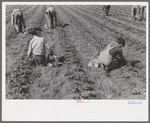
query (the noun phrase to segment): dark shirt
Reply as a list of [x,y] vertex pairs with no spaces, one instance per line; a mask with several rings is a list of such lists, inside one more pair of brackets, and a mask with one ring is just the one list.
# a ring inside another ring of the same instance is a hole
[[126,61],[123,55],[122,50],[119,46],[117,46],[109,50],[110,55],[115,59],[119,62],[117,63],[126,64]]
[[118,46],[115,47],[109,50],[109,52],[112,57],[116,57],[117,55],[121,56],[120,55],[122,56],[122,49]]

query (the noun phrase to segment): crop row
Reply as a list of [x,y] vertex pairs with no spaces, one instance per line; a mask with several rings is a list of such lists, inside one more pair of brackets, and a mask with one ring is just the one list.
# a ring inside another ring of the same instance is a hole
[[[102,47],[103,49],[106,45],[107,42],[108,44],[107,39],[105,42],[102,36],[98,34],[102,34],[103,30],[104,31],[102,28],[98,28],[100,29],[98,30],[97,26],[94,25],[89,22],[89,20],[85,19],[84,18],[82,14],[80,17],[80,15],[76,13],[66,6],[62,8],[65,10],[63,11],[70,12],[67,14],[71,16],[67,16],[71,19],[69,20],[73,20],[78,28],[79,26],[80,28],[80,32],[81,30],[83,34],[85,37],[86,35],[89,40],[89,44],[91,42],[94,47],[96,47],[97,50],[102,50]],[[102,46],[97,45],[99,44]]]
[[[104,23],[106,22],[101,20],[102,19],[96,18],[92,18],[91,14],[88,14],[84,12],[80,11],[79,11],[76,9],[70,8],[69,6],[69,8],[72,12],[76,12],[78,16],[80,16],[86,20],[88,20],[90,23],[99,27],[99,26],[102,27],[101,29],[103,28],[104,31],[108,33],[113,37],[117,37],[117,36],[121,35],[126,39],[128,40],[126,41],[132,45],[133,43],[134,47],[132,47],[136,50],[144,49],[146,48],[145,46],[145,42],[141,42],[143,38],[142,38],[137,35],[129,34],[132,32],[126,32],[122,29],[117,27],[112,24],[108,23]],[[137,41],[138,39],[138,43],[136,43]]]
[[[89,79],[82,63],[80,59],[80,55],[78,51],[76,50],[75,46],[75,42],[73,37],[72,30],[62,28],[61,27],[59,31],[58,29],[59,39],[59,44],[61,47],[61,49],[65,57],[65,62],[64,66],[66,66],[66,70],[65,76],[68,77],[69,81],[74,83],[73,84],[75,85],[73,90],[73,94],[74,92],[76,96],[75,95],[74,99],[90,99],[95,98],[95,95],[92,95],[92,91],[94,90],[93,86],[93,82]],[[60,5],[58,8],[57,6],[57,11],[59,8],[59,21],[64,23],[67,18],[68,20],[68,15],[63,9]],[[64,20],[60,19],[63,15]]]
[[[69,18],[75,22],[76,22],[76,24],[74,23],[79,29],[81,31],[81,35],[82,33],[84,36],[84,32],[86,36],[91,38],[92,39],[94,40],[90,40],[86,39],[95,47],[96,47],[97,51],[98,49],[101,50],[101,49],[104,45],[101,44],[105,43],[103,44],[107,43],[107,39],[104,43],[104,39],[102,39],[106,37],[106,35],[102,34],[105,32],[98,33],[102,35],[99,35],[96,34],[97,29],[98,25],[97,26],[97,27],[93,26],[95,30],[92,30],[92,27],[91,29],[87,21],[87,20],[91,20],[90,18],[88,19],[82,19],[85,14],[81,14],[81,16],[78,15],[80,15],[79,13],[77,14],[73,13],[75,12],[70,10],[72,9],[67,9],[66,5],[65,7],[66,11],[71,12],[70,16]],[[139,44],[137,44],[141,42],[136,42],[132,45],[135,46],[137,48],[139,48],[134,45],[138,45],[139,47]],[[134,55],[139,54],[137,51],[135,54],[134,52]],[[111,36],[113,37],[111,34],[109,37]],[[142,73],[145,71],[141,71]],[[101,38],[100,36],[101,36],[103,37]],[[144,76],[140,77],[143,78],[143,77]],[[101,27],[100,29],[102,29]],[[141,76],[140,74],[139,76]],[[94,26],[94,23],[93,24]],[[97,42],[98,41],[100,42]]]
[[[76,42],[76,47],[78,47],[79,45],[80,50],[78,50],[78,52],[81,56],[84,52],[84,56],[86,54],[91,54],[90,52],[93,48],[94,47],[90,45],[89,47],[85,44],[87,44],[86,42],[92,43],[95,42],[95,46],[99,46],[96,48],[101,48],[101,43],[96,42],[95,36],[96,34],[96,27],[95,29],[95,33],[92,29],[93,33],[92,34],[87,32],[90,30],[91,32],[91,28],[87,28],[88,24],[87,22],[86,24],[86,20],[84,20],[80,17],[75,14],[68,9],[67,8],[66,6],[61,6],[61,9],[62,11],[67,17],[70,21],[71,27],[74,39],[75,44]],[[105,82],[107,83],[110,82],[111,82],[111,79],[105,77],[105,76],[101,70],[101,69],[94,70],[90,72],[87,67],[86,75],[87,74],[94,83],[94,88],[92,92],[96,98],[97,99],[106,98],[105,96],[109,95],[108,94],[107,90],[104,89],[107,87],[103,86],[103,83],[100,83],[105,79],[109,79],[108,80],[109,81],[107,82],[107,80]],[[111,95],[119,95],[118,92],[112,90],[114,89],[112,87],[110,90],[114,91],[109,94]],[[82,63],[86,66],[83,67],[86,67],[87,65],[86,63],[85,65],[83,59],[80,60],[82,60],[81,63]],[[76,37],[79,37],[79,40],[77,40],[78,38]],[[81,40],[84,39],[84,41]],[[95,51],[94,49],[93,51]],[[84,86],[83,84],[82,86]],[[88,59],[88,56],[87,57]],[[86,59],[85,60],[86,62]],[[88,75],[89,74],[91,75]]]
[[[130,11],[128,10],[122,9],[122,6],[118,7],[113,5],[110,7],[110,13],[112,13],[112,12],[116,14],[116,15],[120,14],[120,16],[127,17],[130,13]],[[95,10],[100,12],[102,12],[102,6],[94,5],[92,6],[84,6],[85,8],[92,9],[95,11]],[[95,8],[96,8],[97,9],[95,9]]]
[[92,15],[92,16],[97,18],[98,17],[102,20],[106,21],[107,22],[115,24],[115,26],[118,26],[125,29],[125,30],[137,33],[139,32],[141,33],[145,33],[146,29],[145,31],[145,27],[143,28],[144,27],[138,24],[136,27],[133,23],[129,23],[129,22],[128,20],[124,20],[122,16],[121,18],[120,14],[119,16],[115,14],[114,15],[109,17],[110,18],[107,18],[101,15],[99,11],[98,13],[97,10],[93,9],[95,8],[89,9],[82,7],[82,8],[78,6],[76,6],[74,7],[78,10],[82,10],[80,11],[86,12]]
[[[91,20],[93,20],[93,22],[90,22],[93,23],[94,22],[95,24],[95,20],[96,20],[96,24],[98,24],[97,26],[101,25],[102,28],[102,26],[106,29],[104,30],[108,30],[108,34],[110,32],[116,32],[112,35],[119,34],[120,36],[120,34],[124,36],[126,38],[130,38],[132,40],[137,40],[140,42],[134,44],[138,44],[138,46],[135,46],[136,50],[140,50],[138,49],[142,48],[142,53],[145,48],[145,42],[142,40],[147,36],[144,34],[142,35],[140,30],[136,30],[137,33],[138,31],[138,34],[134,34],[127,30],[126,32],[123,28],[127,26],[124,26],[118,27],[118,23],[117,25],[113,23],[115,23],[115,20],[114,22],[109,20],[107,21],[103,19],[99,19],[99,18],[97,19],[95,18],[94,20],[91,16],[91,13],[89,16],[87,13],[87,16],[84,15],[86,15],[84,12],[78,11],[76,11],[80,9],[74,9],[73,11],[79,12],[78,13],[78,14],[81,13],[81,16],[84,17],[82,16],[83,14],[85,18],[86,16],[86,18],[89,17],[88,19]],[[115,30],[112,28],[110,27],[115,27]],[[104,23],[105,24],[100,24],[100,23]],[[120,31],[115,31],[117,30],[118,30]],[[108,22],[110,23],[107,23]],[[104,26],[105,25],[107,26]],[[110,31],[111,30],[113,31]]]
[[130,5],[113,5],[112,4],[111,9],[119,13],[124,13],[128,15],[130,14],[130,11],[132,6]]
[[6,12],[9,11],[13,10],[15,8],[19,7],[21,5],[6,5]]
[[[134,23],[136,26],[145,26],[145,22],[144,21],[131,21],[131,20],[129,20],[129,18],[131,16],[131,7],[128,9],[128,14],[125,17],[124,15],[121,15],[121,13],[123,13],[124,12],[124,9],[125,7],[121,9],[121,12],[119,14],[115,12],[116,10],[115,10],[116,9],[115,6],[114,7],[112,6],[113,9],[112,9],[112,11],[110,10],[110,13],[111,15],[113,14],[113,17],[116,17],[118,19],[122,20],[122,21],[128,22],[128,23]],[[118,15],[116,16],[116,14]],[[113,13],[111,14],[111,13]]]
[[[64,8],[63,12],[68,15],[69,20],[71,20],[71,24],[76,26],[79,33],[85,37],[85,40],[87,37],[87,41],[92,44],[92,47],[96,47],[97,50],[102,48],[103,44],[107,43],[108,44],[107,40],[106,41],[103,39],[108,39],[105,37],[107,37],[111,39],[116,38],[111,35],[108,36],[105,31],[98,31],[102,29],[97,26],[99,25],[95,26],[94,27],[95,23],[92,23],[88,20],[91,20],[91,18],[85,19],[87,18],[84,18],[85,13],[83,13],[80,15],[79,13],[75,13],[75,10],[71,11],[71,8],[67,6],[62,6],[63,10]],[[143,82],[144,83],[146,81],[145,76],[145,59],[143,56],[146,54],[140,55],[139,56],[139,52],[134,50],[131,45],[126,47],[127,48],[125,52],[131,52],[131,54],[126,54],[128,60],[128,57],[131,61],[128,62],[131,64],[131,65],[124,67],[121,69],[115,70],[119,72],[115,74],[115,75],[121,72],[124,73],[118,77],[122,77],[122,79],[125,83],[126,81],[125,79],[124,81],[124,75],[125,73],[132,78],[130,81],[134,81],[135,84],[139,83],[140,84],[144,86]],[[105,77],[104,78],[102,77],[103,75],[100,68],[100,71],[98,75],[96,75],[96,80],[94,79],[95,84],[101,82]],[[134,59],[139,60],[139,64],[135,65],[133,65],[137,62],[134,63]],[[133,46],[138,44],[140,42],[135,42],[135,44],[133,44]],[[83,52],[84,52],[81,46],[81,50],[80,53]],[[100,86],[100,91],[101,89],[102,88],[106,88],[102,86]],[[89,79],[93,80],[93,76]],[[115,95],[119,93],[114,92]],[[102,89],[104,92],[107,91]],[[112,81],[111,79],[107,81]],[[79,42],[81,41],[81,43],[82,43],[81,39]],[[131,85],[126,85],[128,86],[130,86]],[[85,49],[87,49],[86,46]],[[143,49],[144,51],[146,50],[144,49]],[[122,72],[123,69],[124,72]],[[100,93],[102,94],[101,91]],[[144,43],[143,41],[142,43]],[[115,77],[117,78],[117,76]],[[125,85],[127,84],[123,84]],[[96,89],[95,87],[94,89]],[[98,35],[99,34],[101,35]],[[80,38],[80,35],[79,36]],[[98,39],[99,38],[101,39]],[[100,42],[97,42],[98,41]],[[91,45],[90,46],[91,48]],[[94,74],[94,71],[93,72]],[[117,83],[117,80],[116,81]]]
[[[111,9],[110,7],[110,14],[111,18],[112,18],[122,21],[126,22],[131,25],[134,24],[134,25],[139,27],[139,28],[144,26],[145,28],[145,23],[143,22],[133,21],[129,20],[129,18],[130,14],[126,15],[126,16],[121,14],[122,12],[122,11],[119,13],[116,12],[112,10]],[[81,8],[88,9],[90,11],[91,10],[98,14],[102,13],[102,9],[98,8],[100,7],[95,6],[88,8],[86,7],[88,6],[85,6]]]

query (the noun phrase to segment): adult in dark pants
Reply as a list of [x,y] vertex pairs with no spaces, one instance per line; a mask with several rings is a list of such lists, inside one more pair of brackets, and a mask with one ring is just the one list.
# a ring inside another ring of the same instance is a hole
[[15,31],[17,32],[15,33],[23,32],[22,27],[23,25],[25,29],[26,27],[23,15],[22,11],[20,9],[16,9],[12,12],[11,17],[11,21]]
[[103,11],[104,11],[106,16],[108,16],[110,8],[110,5],[104,5],[103,7]]
[[54,29],[57,25],[57,21],[56,12],[54,7],[49,7],[46,11],[46,17],[48,22],[48,26],[52,29]]

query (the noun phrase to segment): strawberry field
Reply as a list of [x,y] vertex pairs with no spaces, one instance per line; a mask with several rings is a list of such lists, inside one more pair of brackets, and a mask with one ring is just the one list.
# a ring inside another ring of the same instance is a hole
[[[111,5],[109,16],[104,16],[102,9],[103,5],[54,5],[57,14],[58,22],[58,26],[54,30],[44,27],[46,21],[45,12],[49,5],[7,5],[6,8],[6,70],[6,98],[9,99],[90,99],[94,100],[109,99],[146,99],[146,25],[146,21],[131,21],[129,18],[131,7],[130,5]],[[16,34],[11,24],[11,14],[14,9],[20,9],[23,11],[25,22],[27,28],[37,27],[42,29],[42,35],[46,41],[52,48],[57,56],[64,56],[65,60],[62,66],[56,68],[49,66],[41,67],[43,66],[32,66],[29,61],[27,54],[29,43],[31,39],[30,35],[20,33]],[[105,48],[111,41],[115,41],[117,37],[122,37],[125,39],[126,45],[123,49],[123,54],[128,63],[126,65],[111,71],[110,76],[106,76],[105,71],[101,68],[89,68],[87,65],[93,55],[97,52],[99,52]]]

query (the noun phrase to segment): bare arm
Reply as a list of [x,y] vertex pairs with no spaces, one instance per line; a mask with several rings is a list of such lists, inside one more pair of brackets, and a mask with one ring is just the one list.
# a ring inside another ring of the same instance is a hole
[[32,52],[31,42],[30,41],[28,52],[28,57],[31,58]]

